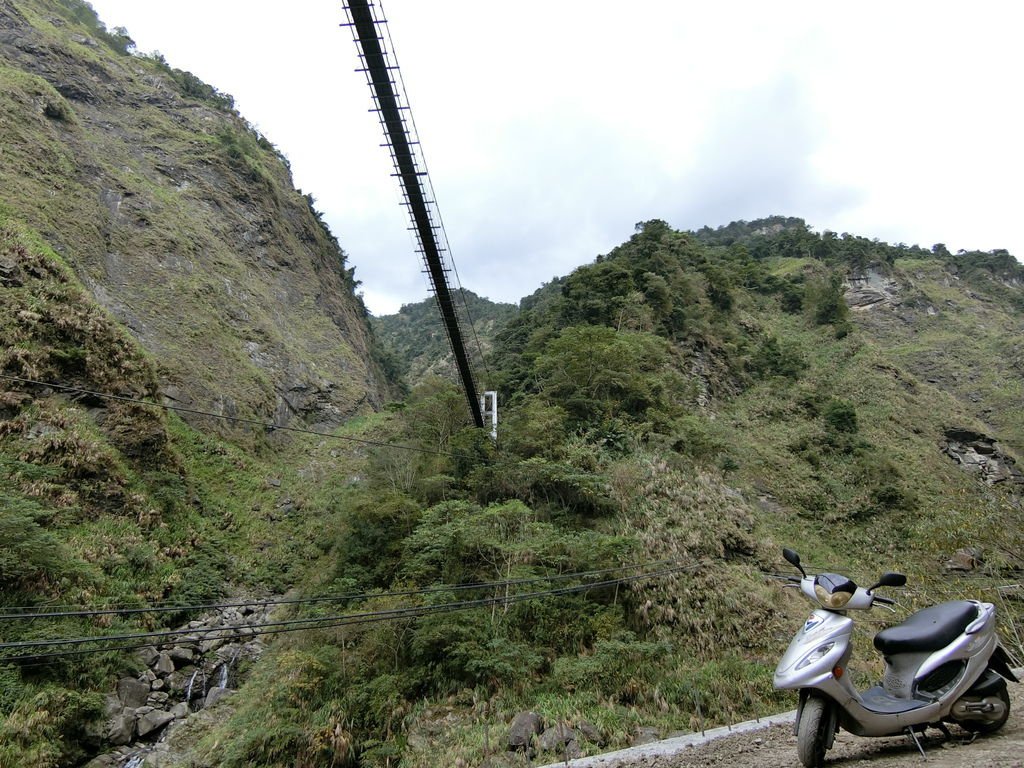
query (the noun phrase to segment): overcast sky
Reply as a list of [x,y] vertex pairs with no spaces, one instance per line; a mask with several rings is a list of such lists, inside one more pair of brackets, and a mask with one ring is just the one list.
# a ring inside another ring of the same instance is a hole
[[[1005,248],[1024,257],[1021,34],[1024,4],[1013,2],[717,2],[561,0],[529,4],[475,0],[382,0],[453,255],[464,286],[491,299],[513,302],[629,238],[637,221],[659,218],[682,230],[777,214],[803,217],[814,227],[927,246],[943,241],[951,250]],[[237,109],[289,157],[297,186],[311,194],[351,260],[371,312],[389,313],[428,294],[377,121],[356,56],[340,0],[90,0],[107,27],[125,26],[142,52],[160,51],[174,67],[188,70],[235,98]]]

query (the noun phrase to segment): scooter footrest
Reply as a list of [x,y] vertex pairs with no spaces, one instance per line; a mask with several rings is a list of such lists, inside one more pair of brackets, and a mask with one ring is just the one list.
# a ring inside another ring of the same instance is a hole
[[907,699],[895,697],[880,686],[875,686],[861,694],[863,706],[870,711],[883,714],[893,714],[911,711],[926,706],[931,702],[914,699]]

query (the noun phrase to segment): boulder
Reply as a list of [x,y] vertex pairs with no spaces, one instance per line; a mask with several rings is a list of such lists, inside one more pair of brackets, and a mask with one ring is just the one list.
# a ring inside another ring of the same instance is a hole
[[631,743],[634,746],[652,743],[660,740],[660,733],[657,728],[645,726],[638,726],[635,732]]
[[155,709],[138,718],[137,725],[138,736],[142,737],[165,726],[174,719],[174,715],[169,712]]
[[189,713],[189,707],[187,702],[179,702],[172,707],[169,711],[176,719],[179,719],[187,717]]
[[162,691],[157,691],[150,694],[146,703],[153,706],[161,706],[167,703],[169,697],[167,693]]
[[944,567],[948,570],[966,572],[972,571],[983,563],[982,552],[979,548],[971,547],[958,549],[946,563]]
[[133,708],[137,708],[145,705],[150,692],[150,687],[148,683],[130,678],[123,678],[117,682],[117,694],[118,698],[124,707]]
[[161,677],[165,677],[175,671],[175,665],[169,654],[166,652],[161,652],[157,661],[154,667],[156,674]]
[[185,647],[179,647],[177,646],[170,649],[167,654],[174,663],[175,669],[192,663],[194,658],[194,653],[192,649]]
[[216,687],[208,691],[204,704],[204,708],[208,708],[214,705],[227,695],[234,693],[231,689]]
[[108,721],[105,734],[106,739],[112,744],[116,746],[124,745],[130,743],[132,739],[136,722],[136,711],[130,708],[126,708],[120,713],[114,716]]
[[204,654],[217,649],[224,645],[226,639],[219,637],[215,637],[210,639],[201,641],[200,644],[200,652]]
[[546,728],[541,735],[538,743],[541,751],[554,751],[563,752],[565,747],[571,742],[575,742],[577,738],[576,732],[564,722],[559,722],[556,725]]
[[116,694],[108,694],[104,696],[104,715],[109,718],[121,711],[124,705]]
[[146,646],[138,651],[138,654],[143,663],[148,667],[154,666],[159,657],[159,653],[155,647],[151,646]]
[[577,730],[586,740],[599,747],[603,747],[606,743],[599,729],[587,720],[581,720],[577,725]]
[[526,751],[532,749],[534,739],[542,733],[542,719],[540,715],[534,712],[525,711],[516,715],[509,729],[508,740],[508,749],[516,751]]

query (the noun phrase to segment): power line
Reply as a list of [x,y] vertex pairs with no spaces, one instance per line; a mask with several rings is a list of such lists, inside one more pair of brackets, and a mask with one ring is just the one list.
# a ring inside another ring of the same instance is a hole
[[[502,596],[444,603],[432,606],[410,606],[386,610],[275,622],[268,624],[218,628],[214,631],[233,633],[223,639],[277,634],[294,631],[326,629],[406,618],[412,619],[488,606],[513,604],[541,598],[559,596],[657,578],[679,572],[697,569],[699,564],[662,569],[658,571],[585,584],[508,596]],[[59,647],[117,640],[140,639],[164,635],[155,633],[140,633],[132,635],[109,636],[89,638],[74,638],[52,641],[34,641],[0,644],[0,649],[16,648]],[[0,663],[4,663],[136,649],[149,646],[152,642],[136,645],[120,645],[30,654],[23,654],[0,657]],[[197,630],[181,630],[172,634],[196,634]],[[249,630],[239,634],[238,629]]]
[[[481,582],[439,586],[410,590],[355,593],[297,598],[257,599],[233,602],[189,604],[168,604],[143,607],[125,606],[82,607],[78,610],[56,610],[0,614],[0,620],[10,620],[105,616],[168,612],[173,613],[248,607],[256,608],[279,605],[310,604],[333,602],[348,602],[385,597],[401,597],[482,589],[499,588],[544,582],[554,582],[577,578],[588,578],[626,570],[666,565],[675,561],[662,560],[648,563],[639,563],[593,570],[490,582]],[[38,606],[11,606],[4,609],[30,611]],[[56,606],[62,608],[71,606]]]
[[294,433],[305,434],[374,446],[455,458],[473,459],[473,457],[433,449],[389,443],[284,425],[279,425],[254,419],[233,416],[180,406],[154,402],[138,398],[95,391],[76,386],[38,380],[0,373],[0,379],[31,385],[44,387],[116,401],[154,407],[169,411],[207,417],[262,428],[267,431],[284,431]]
[[[228,633],[232,636],[239,635],[239,630],[271,626],[285,626],[338,619],[348,616],[360,617],[366,615],[375,615],[381,612],[362,613],[288,620],[259,624],[242,624],[225,627],[190,628],[171,630],[165,630],[117,635],[89,636],[0,643],[0,650],[67,645],[81,645],[108,640],[121,640],[196,635],[212,635],[216,633]],[[624,577],[603,582],[596,582],[559,589],[587,589],[626,580],[647,577],[647,573],[637,576]],[[383,611],[388,614],[410,610],[419,610],[416,606]],[[526,595],[539,596],[559,591],[555,589],[530,593]],[[451,604],[469,605],[479,601],[459,601]],[[480,600],[503,599],[501,598],[483,598]],[[500,582],[495,586],[503,586]]]

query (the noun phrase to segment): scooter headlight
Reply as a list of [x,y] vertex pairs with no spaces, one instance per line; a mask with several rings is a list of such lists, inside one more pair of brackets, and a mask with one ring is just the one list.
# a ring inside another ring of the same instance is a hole
[[834,642],[829,642],[817,648],[802,659],[796,666],[797,671],[825,657],[833,648],[835,644]]
[[814,589],[816,598],[822,606],[828,609],[837,610],[843,608],[849,601],[854,594],[849,591],[834,591],[830,592],[820,584],[815,584]]
[[857,588],[854,582],[841,574],[821,573],[814,577],[814,593],[816,598],[824,608],[832,610],[840,610],[849,602]]

